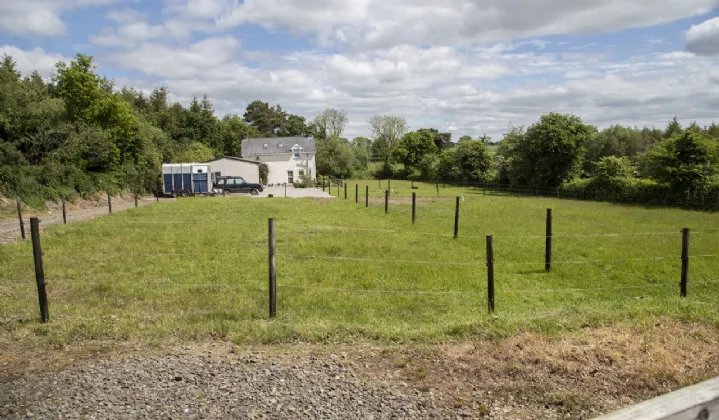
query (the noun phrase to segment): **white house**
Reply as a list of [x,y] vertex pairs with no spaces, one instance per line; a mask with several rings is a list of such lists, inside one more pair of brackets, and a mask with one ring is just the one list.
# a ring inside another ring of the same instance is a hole
[[226,156],[207,162],[210,165],[210,169],[216,179],[222,176],[240,176],[249,183],[260,183],[259,164],[261,163],[256,160],[246,159]]
[[316,161],[315,157],[316,151],[315,140],[311,137],[297,136],[299,137],[255,138],[242,140],[242,158],[250,160],[254,160],[268,165],[268,184],[292,183],[300,179],[304,175],[316,180]]

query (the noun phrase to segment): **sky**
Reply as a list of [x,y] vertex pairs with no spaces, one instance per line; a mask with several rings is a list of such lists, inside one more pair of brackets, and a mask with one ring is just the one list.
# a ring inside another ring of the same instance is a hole
[[663,128],[674,115],[684,124],[719,122],[719,0],[443,0],[157,0],[0,0],[0,52],[13,56],[22,72],[37,70],[48,78],[58,61],[69,61],[78,53],[93,56],[100,74],[114,80],[117,87],[131,86],[148,93],[155,87],[167,86],[173,100],[188,105],[193,96],[209,95],[219,116],[229,113],[242,114],[247,104],[256,99],[280,105],[287,111],[312,119],[325,108],[345,109],[350,120],[344,137],[370,136],[368,121],[375,114],[404,116],[411,130],[430,127],[452,132],[455,142],[462,134],[476,137],[486,134],[498,141],[511,126],[530,126],[545,112],[570,112],[601,128],[614,124]]

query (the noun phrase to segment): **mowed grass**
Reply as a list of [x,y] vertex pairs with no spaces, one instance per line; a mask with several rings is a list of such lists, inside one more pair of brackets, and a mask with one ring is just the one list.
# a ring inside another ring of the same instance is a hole
[[[383,341],[446,341],[477,337],[505,337],[524,330],[554,335],[584,327],[628,323],[652,326],[662,318],[719,325],[719,215],[670,209],[648,209],[589,202],[489,194],[474,189],[440,188],[439,198],[434,184],[393,182],[389,214],[384,214],[383,192],[376,181],[348,181],[348,198],[321,199],[191,198],[129,210],[83,222],[49,227],[41,233],[52,322],[40,324],[30,241],[0,247],[0,321],[9,338],[20,342],[60,344],[94,339],[160,341],[167,338],[198,339],[210,336],[251,343],[369,339]],[[268,317],[268,280],[267,227],[270,216],[277,219],[277,318]],[[692,228],[689,296],[679,297],[681,227]],[[496,312],[487,311],[486,238],[489,233],[494,236]],[[554,242],[553,271],[544,273],[545,209],[553,208]],[[459,239],[453,239],[455,196],[462,196]],[[411,224],[411,191],[418,193],[417,222]],[[364,185],[370,185],[370,207],[364,207]],[[359,184],[360,204],[354,204],[355,184]]]

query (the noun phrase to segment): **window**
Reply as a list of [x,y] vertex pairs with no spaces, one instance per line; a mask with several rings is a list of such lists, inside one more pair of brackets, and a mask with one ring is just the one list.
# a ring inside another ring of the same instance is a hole
[[293,155],[294,158],[296,159],[300,158],[300,153],[302,149],[299,145],[296,145],[292,147]]
[[294,183],[294,174],[292,170],[288,170],[287,172],[288,178],[288,183]]
[[305,174],[304,170],[299,170],[299,176],[301,177],[305,175]]
[[300,156],[300,150],[298,149],[294,149],[293,152],[293,154],[295,158],[299,158]]

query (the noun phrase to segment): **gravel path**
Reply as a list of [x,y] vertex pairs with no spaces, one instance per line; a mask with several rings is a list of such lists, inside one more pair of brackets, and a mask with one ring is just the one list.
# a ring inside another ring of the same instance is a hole
[[[108,214],[107,201],[100,201],[96,206],[88,208],[72,210],[67,210],[67,217],[68,223],[85,220],[99,216],[103,216]],[[26,237],[29,238],[30,234],[30,217],[35,216],[39,217],[41,222],[41,227],[64,223],[63,222],[61,209],[56,209],[41,214],[31,213],[23,214],[24,223],[26,232]],[[21,238],[19,223],[18,219],[0,219],[0,245],[4,245],[9,244]],[[112,206],[113,212],[125,210],[134,207],[134,199],[114,199]],[[152,197],[144,197],[138,201],[138,206],[144,206],[156,203],[156,198]],[[160,201],[171,200],[169,199],[161,199]]]
[[93,419],[108,418],[132,419],[141,418],[203,419],[236,418],[276,419],[283,418],[356,418],[361,419],[478,417],[471,412],[446,406],[438,402],[432,392],[421,392],[402,382],[366,379],[357,374],[351,363],[336,355],[318,357],[310,356],[288,360],[264,360],[258,355],[238,355],[196,354],[189,353],[170,356],[131,357],[117,361],[99,361],[82,364],[58,373],[31,374],[12,382],[0,383],[0,417],[13,419],[34,418]]

